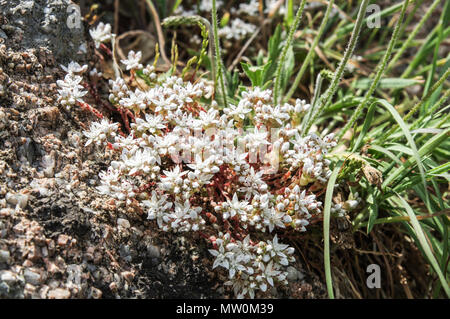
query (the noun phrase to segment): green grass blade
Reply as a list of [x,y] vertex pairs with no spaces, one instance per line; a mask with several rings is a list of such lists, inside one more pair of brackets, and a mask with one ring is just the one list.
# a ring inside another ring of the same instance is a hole
[[422,228],[413,210],[409,204],[401,196],[397,195],[401,202],[403,207],[405,208],[418,239],[419,242],[423,250],[431,265],[436,273],[445,292],[450,299],[450,288],[444,275],[441,270],[437,261],[434,255],[431,250],[431,248],[428,243]]
[[[415,143],[408,128],[399,114],[392,105],[385,100],[378,100],[379,104],[385,107],[389,111],[400,127],[411,148],[413,152],[413,156],[416,162],[422,177],[422,181],[424,189],[426,189],[426,185],[425,172],[422,163],[421,158],[419,154]],[[390,178],[392,175],[385,180],[385,185],[388,185],[391,180]]]
[[333,288],[331,272],[330,255],[330,215],[332,199],[334,188],[338,174],[343,163],[341,160],[336,165],[331,175],[327,185],[324,210],[324,222],[323,226],[324,240],[324,262],[325,270],[326,282],[328,293],[330,299],[334,299],[334,295]]

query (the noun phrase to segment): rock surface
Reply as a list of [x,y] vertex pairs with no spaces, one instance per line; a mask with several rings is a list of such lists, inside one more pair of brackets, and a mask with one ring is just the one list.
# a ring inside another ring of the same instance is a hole
[[2,23],[0,35],[9,47],[25,49],[33,49],[41,47],[46,47],[51,51],[58,62],[63,63],[71,62],[69,60],[79,60],[87,53],[87,46],[84,36],[84,30],[79,9],[71,0],[0,0],[0,10],[2,14]]

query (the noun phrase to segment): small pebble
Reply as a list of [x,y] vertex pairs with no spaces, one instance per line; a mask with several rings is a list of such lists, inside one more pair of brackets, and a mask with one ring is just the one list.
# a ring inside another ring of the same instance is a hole
[[122,218],[118,218],[117,221],[118,226],[119,226],[126,229],[130,227],[130,222],[126,219]]
[[41,276],[40,274],[29,269],[25,269],[24,273],[24,277],[26,282],[36,286],[37,284],[38,286],[41,282]]
[[147,247],[147,251],[150,258],[160,258],[160,251],[158,247],[153,245],[148,245]]
[[70,297],[70,291],[66,290],[68,289],[57,288],[56,289],[50,290],[48,294],[48,298],[51,299],[69,299]]
[[5,197],[6,201],[10,204],[17,207],[18,206],[23,209],[25,208],[28,202],[28,196],[24,194],[14,194],[10,192],[8,192]]
[[10,252],[7,250],[0,250],[0,263],[4,263],[9,264],[10,258]]

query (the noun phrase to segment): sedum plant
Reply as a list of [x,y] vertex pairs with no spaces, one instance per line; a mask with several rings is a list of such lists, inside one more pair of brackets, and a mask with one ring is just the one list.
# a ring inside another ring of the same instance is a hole
[[[86,146],[92,143],[119,153],[119,159],[112,161],[107,171],[100,173],[99,192],[130,205],[134,204],[147,213],[148,219],[155,220],[161,230],[181,233],[197,232],[212,244],[211,252],[216,259],[212,268],[221,266],[226,269],[237,296],[255,296],[256,291],[266,292],[269,287],[286,282],[286,266],[293,261],[293,248],[279,242],[273,230],[280,228],[303,232],[311,219],[321,213],[322,205],[316,195],[325,185],[331,173],[329,160],[324,157],[335,144],[332,133],[322,138],[313,133],[302,138],[296,126],[310,106],[304,101],[298,99],[295,104],[272,105],[272,92],[257,87],[243,91],[237,104],[221,109],[211,99],[213,84],[201,80],[196,83],[186,82],[180,77],[154,74],[152,65],[142,66],[139,61],[140,53],[129,52],[128,59],[121,61],[131,73],[140,74],[151,82],[147,89],[128,86],[122,77],[110,82],[110,103],[132,113],[135,119],[126,135],[117,124],[104,119],[99,122],[93,122],[89,130],[84,132],[87,139]],[[63,81],[58,82],[62,105],[86,104],[82,98],[87,92],[80,89],[81,75],[77,75],[73,64],[68,66],[69,72]],[[253,128],[245,131],[250,124]]]

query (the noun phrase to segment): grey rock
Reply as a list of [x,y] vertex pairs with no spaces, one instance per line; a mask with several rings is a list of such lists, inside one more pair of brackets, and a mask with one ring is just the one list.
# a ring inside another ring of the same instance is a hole
[[0,282],[0,296],[7,296],[9,294],[10,290],[9,286],[4,282]]
[[18,282],[18,279],[17,275],[10,271],[3,271],[1,272],[0,273],[0,281],[4,282],[10,286],[16,284],[14,283]]
[[293,266],[289,266],[287,269],[287,279],[292,282],[297,280],[298,278],[297,268],[296,270]]
[[70,298],[70,294],[71,295],[69,290],[60,288],[56,288],[49,291],[48,296],[49,299],[66,299]]
[[5,198],[8,203],[14,206],[18,206],[23,209],[24,208],[25,208],[28,202],[28,196],[24,194],[14,194],[10,192],[6,194]]
[[0,38],[7,39],[8,39],[8,37],[4,31],[0,29]]
[[148,256],[151,258],[155,258],[159,259],[160,257],[160,249],[156,246],[152,245],[148,245],[147,248]]
[[35,286],[40,284],[42,280],[42,279],[40,274],[29,269],[25,269],[24,274],[25,281],[30,284],[35,285]]
[[127,245],[121,245],[119,249],[119,253],[122,258],[128,262],[132,260],[132,256],[131,255],[132,253],[129,246]]
[[117,221],[117,225],[121,227],[126,229],[130,227],[130,222],[126,219],[122,218],[118,218]]
[[294,281],[303,280],[305,276],[305,274],[299,270],[291,266],[289,266],[287,270],[288,274],[287,276],[287,280],[292,282]]
[[275,298],[279,298],[279,294],[276,288],[274,287],[273,286],[270,290],[271,295]]

